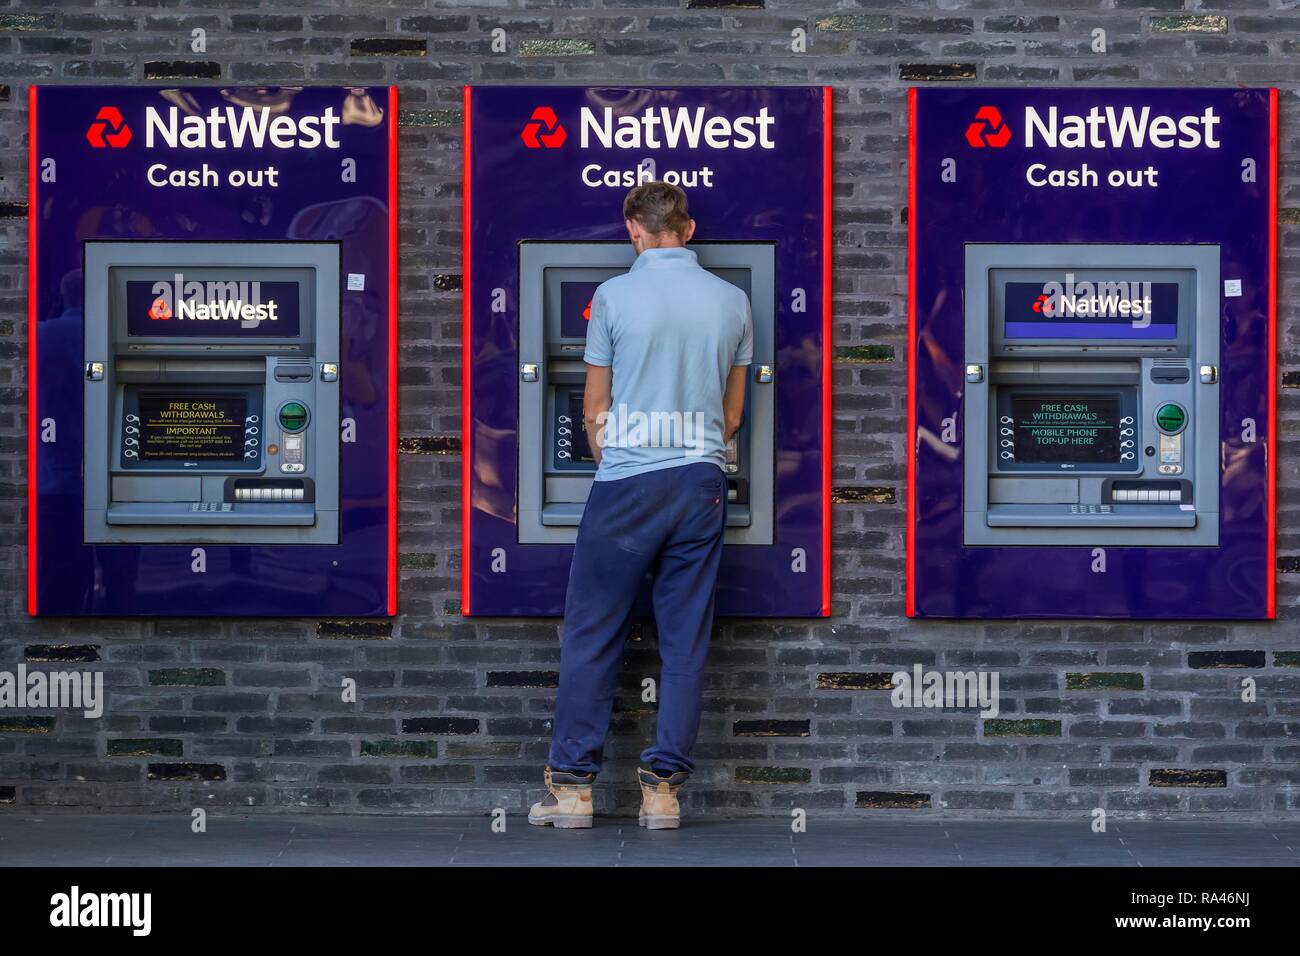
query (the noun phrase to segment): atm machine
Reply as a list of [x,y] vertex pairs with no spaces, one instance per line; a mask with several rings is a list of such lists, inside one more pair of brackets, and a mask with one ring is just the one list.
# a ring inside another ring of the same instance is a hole
[[[824,87],[489,87],[466,88],[464,99],[464,199],[460,612],[473,617],[549,617],[563,614],[574,547],[596,470],[583,425],[588,308],[598,285],[631,269],[635,259],[620,210],[628,189],[638,182],[660,180],[684,187],[698,229],[689,245],[702,267],[746,293],[752,317],[754,353],[748,371],[743,423],[726,450],[727,523],[715,594],[717,616],[750,618],[822,617],[831,615],[831,309],[832,95]],[[675,411],[646,409],[644,423],[651,440],[670,443],[692,423]],[[652,613],[652,589],[647,580],[633,613]],[[702,135],[661,132],[682,123],[701,124]]]
[[84,326],[84,534],[86,543],[338,544],[339,540],[339,320],[340,246],[336,243],[91,242],[85,245],[86,319]]
[[966,545],[1214,546],[1219,544],[1219,246],[1209,245],[1081,245],[967,244],[965,251],[965,378],[964,541]]
[[[582,423],[585,368],[583,357],[591,297],[600,283],[631,268],[636,253],[624,242],[524,242],[520,244],[520,332],[518,543],[524,544],[574,543],[596,468]],[[750,299],[753,325],[754,357],[747,386],[744,422],[727,447],[727,544],[773,544],[774,422],[774,244],[706,242],[690,244],[703,267],[743,290]]]

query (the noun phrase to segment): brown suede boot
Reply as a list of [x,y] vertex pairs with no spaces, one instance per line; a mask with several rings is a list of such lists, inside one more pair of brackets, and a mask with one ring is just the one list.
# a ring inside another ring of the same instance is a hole
[[642,799],[639,815],[639,825],[648,829],[675,829],[680,827],[680,807],[677,794],[688,778],[688,774],[682,770],[666,778],[656,775],[652,770],[638,769],[638,777],[642,794]]
[[596,775],[554,771],[549,766],[545,768],[544,779],[549,794],[531,807],[528,817],[529,824],[541,826],[549,825],[559,828],[591,828],[593,823],[592,784]]

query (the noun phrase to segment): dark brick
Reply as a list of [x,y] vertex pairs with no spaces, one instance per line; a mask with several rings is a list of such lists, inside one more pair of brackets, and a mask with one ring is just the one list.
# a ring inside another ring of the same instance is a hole
[[833,486],[831,490],[831,499],[833,503],[846,504],[859,503],[882,504],[894,504],[896,499],[896,489],[888,487],[861,487]]
[[1173,769],[1151,769],[1149,773],[1149,785],[1155,787],[1176,787],[1221,788],[1227,786],[1227,776],[1225,771],[1216,769],[1199,769],[1195,770]]
[[1061,720],[1041,719],[988,719],[983,721],[984,737],[1019,736],[1060,736],[1062,729]]
[[1210,651],[1188,652],[1188,666],[1195,669],[1218,668],[1265,668],[1265,655],[1263,651],[1241,650],[1239,651]]
[[7,716],[0,712],[0,734],[9,733],[36,734],[51,734],[55,728],[55,718],[48,716],[19,715]]
[[816,684],[817,689],[850,690],[892,690],[892,672],[822,672],[817,675]]
[[928,809],[931,805],[931,797],[930,793],[907,791],[858,791],[856,794],[855,807],[866,809]]
[[915,63],[900,63],[899,68],[899,79],[903,82],[956,81],[976,80],[976,65],[971,63],[926,64]]
[[407,718],[402,720],[402,732],[410,734],[455,735],[471,735],[480,733],[480,720],[473,718],[441,717],[430,717],[428,718]]
[[112,757],[135,756],[155,756],[178,757],[183,755],[183,741],[175,738],[119,738],[106,741],[106,756]]
[[735,781],[741,784],[805,784],[812,782],[812,771],[806,768],[796,767],[778,767],[738,766],[735,772]]
[[435,741],[394,740],[390,741],[362,741],[361,754],[368,757],[435,759],[438,755],[438,745]]
[[895,358],[894,346],[878,345],[863,345],[835,347],[834,352],[834,361],[838,363],[873,364],[893,362]]
[[1142,673],[1130,672],[1071,672],[1066,674],[1066,690],[1141,690],[1145,687]]
[[373,37],[353,39],[350,45],[351,56],[425,56],[427,51],[426,46],[427,42],[424,38],[402,37]]
[[392,635],[392,622],[388,620],[327,620],[318,622],[316,633],[319,638],[331,640],[388,640]]
[[806,737],[810,735],[810,720],[738,720],[733,725],[733,735],[739,737]]
[[28,662],[100,662],[100,645],[90,644],[71,645],[67,644],[42,644],[27,646],[24,651],[24,660]]
[[439,455],[457,455],[461,453],[461,438],[457,435],[435,435],[431,436],[406,436],[399,438],[398,451],[404,454]]
[[226,683],[224,671],[214,668],[173,668],[148,671],[149,684],[156,686],[220,686]]
[[463,122],[461,110],[432,109],[420,110],[404,109],[399,114],[399,127],[441,127],[460,128]]
[[218,79],[221,75],[221,68],[219,63],[212,61],[147,61],[144,66],[144,75],[146,79]]
[[559,671],[489,671],[487,675],[487,687],[554,688],[558,687],[559,679]]
[[147,769],[148,779],[163,781],[202,781],[217,782],[226,780],[226,771],[224,765],[212,763],[203,763],[184,762],[180,763],[149,763]]

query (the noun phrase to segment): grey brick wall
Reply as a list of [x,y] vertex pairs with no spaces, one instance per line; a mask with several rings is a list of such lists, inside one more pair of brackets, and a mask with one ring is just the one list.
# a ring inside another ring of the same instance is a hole
[[[826,83],[836,86],[834,618],[824,621],[719,622],[711,662],[698,772],[687,801],[696,813],[961,815],[984,813],[1079,817],[1098,806],[1119,814],[1265,815],[1300,809],[1300,648],[1296,641],[1300,534],[1294,442],[1281,442],[1280,619],[1276,624],[916,623],[903,619],[905,243],[904,88],[911,83],[1272,84],[1283,88],[1281,423],[1296,420],[1300,362],[1291,334],[1300,282],[1291,247],[1300,216],[1300,175],[1294,161],[1300,81],[1300,27],[1291,0],[1075,0],[1054,4],[981,0],[803,3],[792,0],[578,0],[481,4],[305,0],[266,12],[240,0],[0,1],[0,669],[68,663],[102,669],[112,693],[104,719],[0,711],[0,813],[102,808],[474,812],[524,808],[545,754],[558,654],[557,621],[465,621],[458,616],[460,86],[464,83]],[[25,92],[28,82],[396,83],[402,89],[401,616],[392,622],[211,620],[28,620],[23,612],[25,489]],[[632,762],[652,729],[653,706],[640,703],[640,680],[657,672],[652,623],[631,640],[601,799],[609,809],[629,807]],[[907,711],[890,706],[889,673],[913,666],[999,671],[1003,713],[987,721],[971,710]],[[342,677],[358,680],[359,703],[340,701]],[[1242,678],[1257,680],[1257,701],[1241,702]],[[191,29],[206,30],[206,52],[190,50]],[[791,52],[793,30],[807,31],[807,53]],[[1108,53],[1092,52],[1094,29],[1106,31]],[[507,53],[493,53],[492,31],[504,29]]]

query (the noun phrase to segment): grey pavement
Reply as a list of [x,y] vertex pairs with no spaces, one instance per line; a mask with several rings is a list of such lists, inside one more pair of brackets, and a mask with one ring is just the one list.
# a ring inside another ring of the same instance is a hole
[[494,832],[489,817],[226,815],[210,812],[205,833],[192,833],[189,815],[0,815],[0,866],[44,866],[721,866],[1256,866],[1279,867],[1300,865],[1300,822],[1109,822],[1106,833],[1093,833],[1087,821],[915,821],[886,816],[867,820],[809,818],[806,833],[793,833],[787,820],[761,819],[690,821],[679,832],[645,832],[630,818],[599,818],[591,831],[560,831],[529,826],[522,816],[506,817],[506,832]]

